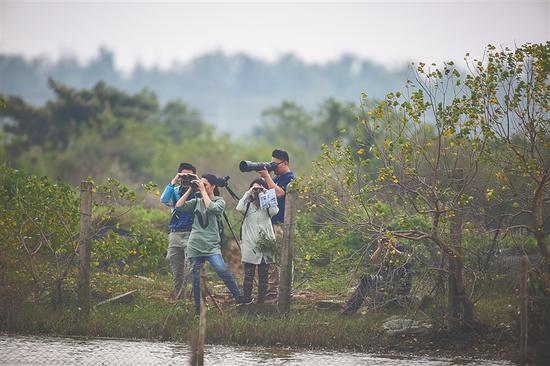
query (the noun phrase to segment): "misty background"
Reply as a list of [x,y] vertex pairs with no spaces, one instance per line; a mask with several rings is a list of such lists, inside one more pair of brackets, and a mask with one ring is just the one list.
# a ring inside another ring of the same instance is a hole
[[1,0],[0,5],[0,93],[20,96],[37,106],[54,97],[47,83],[48,77],[73,88],[90,88],[99,81],[131,93],[146,89],[154,92],[162,103],[177,99],[185,101],[220,130],[243,134],[259,124],[262,111],[285,100],[296,102],[311,112],[325,99],[331,97],[344,101],[359,102],[361,92],[367,92],[370,98],[382,98],[387,92],[399,90],[410,75],[408,67],[412,61],[429,63],[453,60],[463,68],[465,52],[481,59],[486,44],[511,47],[526,42],[542,42],[550,37],[550,9],[548,0],[502,1],[357,1],[349,3],[248,1],[243,3],[178,1],[158,4],[153,2],[98,2],[62,1],[21,2]]
[[250,177],[237,170],[239,160],[268,160],[274,146],[291,152],[293,170],[307,174],[322,145],[338,139],[351,142],[365,92],[367,109],[390,92],[403,91],[407,79],[415,77],[410,62],[442,65],[444,61],[455,61],[458,68],[465,70],[464,54],[483,60],[486,45],[505,47],[547,41],[550,30],[550,1],[531,0],[523,1],[364,1],[345,3],[315,2],[201,2],[175,1],[166,3],[51,1],[23,2],[0,0],[0,153],[0,160],[10,166],[76,183],[84,177],[113,177],[132,182],[164,182],[182,159],[195,162],[202,170],[229,174],[244,187]]
[[53,98],[54,94],[47,82],[49,78],[78,89],[93,87],[100,80],[112,86],[134,94],[145,88],[155,93],[163,104],[179,98],[197,109],[206,120],[222,130],[238,134],[249,132],[259,123],[262,111],[285,100],[296,101],[309,110],[315,109],[324,99],[337,96],[341,100],[359,102],[361,92],[367,91],[371,97],[381,98],[389,91],[401,89],[410,73],[407,64],[396,70],[390,70],[350,55],[345,55],[336,60],[322,65],[308,64],[293,54],[289,54],[272,63],[244,54],[230,56],[220,52],[214,52],[199,56],[187,63],[178,64],[168,69],[137,66],[127,76],[115,68],[113,51],[101,47],[96,58],[82,65],[72,56],[53,63],[44,57],[26,60],[20,56],[0,55],[0,73],[2,77],[0,92],[20,96],[38,106]]

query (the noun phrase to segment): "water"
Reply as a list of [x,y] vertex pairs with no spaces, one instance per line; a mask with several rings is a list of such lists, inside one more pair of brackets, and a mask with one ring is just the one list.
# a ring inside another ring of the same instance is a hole
[[[189,346],[177,343],[104,339],[85,339],[27,336],[16,336],[0,335],[0,365],[137,365],[187,365],[190,352]],[[207,345],[205,349],[205,365],[283,365],[287,366],[300,365],[312,365],[316,366],[329,365],[345,366],[349,365],[392,366],[410,366],[425,365],[432,366],[455,365],[512,365],[508,362],[480,360],[453,360],[427,357],[375,355],[366,353],[276,348]]]

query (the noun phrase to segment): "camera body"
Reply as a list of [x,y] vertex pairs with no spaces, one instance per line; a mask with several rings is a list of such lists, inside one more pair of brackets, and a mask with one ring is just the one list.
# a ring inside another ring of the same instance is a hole
[[272,162],[257,162],[245,161],[241,161],[239,165],[239,168],[241,172],[247,172],[264,170],[265,169],[269,171],[275,171],[277,164]]
[[227,187],[228,182],[230,178],[229,176],[223,176],[225,177],[220,177],[216,180],[218,180],[217,185],[219,187]]

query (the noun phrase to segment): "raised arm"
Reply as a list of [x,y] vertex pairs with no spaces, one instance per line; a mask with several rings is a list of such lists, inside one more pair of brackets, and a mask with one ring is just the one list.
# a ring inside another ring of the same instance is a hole
[[267,184],[270,189],[275,189],[275,192],[278,199],[286,194],[285,190],[276,184],[269,173],[266,169],[259,171],[260,176],[265,180]]
[[185,203],[187,203],[189,202],[188,197],[189,197],[192,190],[192,189],[190,186],[188,189],[180,198],[176,203],[175,206],[176,209],[183,211],[187,211],[189,205]]
[[377,242],[377,248],[373,254],[370,258],[372,263],[375,264],[379,264],[381,255],[383,248],[383,242],[380,238]]
[[170,183],[165,188],[161,196],[160,197],[160,202],[173,209],[176,202],[175,187]]
[[244,213],[246,210],[247,203],[250,201],[250,195],[252,191],[253,188],[251,188],[246,192],[245,192],[241,199],[239,201],[236,207],[236,210],[244,214]]

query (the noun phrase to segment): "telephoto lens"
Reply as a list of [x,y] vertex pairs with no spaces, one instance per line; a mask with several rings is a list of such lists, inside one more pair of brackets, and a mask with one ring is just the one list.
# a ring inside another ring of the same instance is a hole
[[264,170],[265,169],[269,171],[274,171],[276,168],[277,164],[276,164],[272,162],[257,162],[245,161],[241,161],[239,165],[239,168],[241,172],[247,172]]

